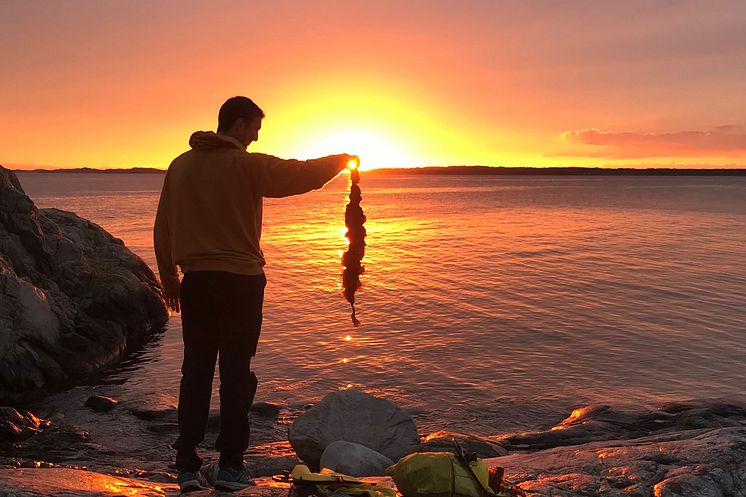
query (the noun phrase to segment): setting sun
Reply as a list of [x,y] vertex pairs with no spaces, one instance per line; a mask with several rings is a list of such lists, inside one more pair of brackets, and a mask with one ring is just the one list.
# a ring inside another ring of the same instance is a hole
[[360,157],[362,171],[382,167],[402,167],[416,162],[416,160],[405,152],[393,141],[374,132],[375,131],[359,130],[348,130],[336,132],[320,137],[316,145],[309,147],[306,153],[309,157],[323,156],[338,151],[356,154]]
[[407,149],[392,138],[374,130],[361,128],[335,129],[320,131],[314,141],[303,147],[302,151],[298,154],[298,158],[304,159],[329,155],[337,153],[348,153],[358,155],[360,159],[360,171],[383,167],[404,167],[419,162]]

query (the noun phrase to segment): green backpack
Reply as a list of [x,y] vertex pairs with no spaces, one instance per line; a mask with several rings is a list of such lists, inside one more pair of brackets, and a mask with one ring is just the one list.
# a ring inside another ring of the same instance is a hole
[[439,452],[417,452],[404,457],[387,470],[403,497],[496,497],[525,495],[520,489],[504,481],[502,468],[496,468],[491,473],[485,462],[474,455],[465,453],[458,442],[454,442],[455,453]]
[[[484,497],[486,493],[481,486],[476,483],[474,478],[470,472],[457,458],[454,454],[443,452],[425,452],[411,454],[403,458],[388,470],[396,484],[398,491],[405,497]],[[479,481],[487,488],[489,475],[487,466],[481,459],[471,465]]]

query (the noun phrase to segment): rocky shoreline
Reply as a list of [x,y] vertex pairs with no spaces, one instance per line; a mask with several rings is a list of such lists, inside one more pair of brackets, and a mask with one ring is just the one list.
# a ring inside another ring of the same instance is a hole
[[[366,438],[381,451],[449,451],[454,438],[486,460],[488,465],[505,467],[507,478],[531,496],[693,496],[746,496],[746,405],[714,400],[666,404],[657,409],[639,409],[617,406],[597,405],[575,410],[563,422],[535,432],[499,434],[487,437],[445,431],[421,435],[403,445],[404,431],[417,430],[406,419],[409,415],[392,404],[394,417],[379,416],[387,411],[370,411],[370,419],[379,419],[384,425],[372,428],[360,414],[386,401],[353,390],[334,392],[295,419],[289,430],[289,446],[306,447],[304,463],[313,464],[316,459],[334,461],[327,453],[335,450],[331,438],[345,437],[353,446]],[[154,410],[119,405],[103,413],[83,406],[90,413],[85,426],[69,424],[67,419],[80,422],[82,418],[58,412],[51,419],[28,425],[33,433],[23,441],[0,443],[0,496],[73,495],[114,495],[112,488],[126,489],[129,495],[165,495],[175,493],[175,469],[167,467],[173,455],[166,447],[176,433],[173,408]],[[269,477],[291,468],[301,461],[287,444],[277,443],[273,454],[249,455],[248,460],[259,485],[238,495],[274,495],[283,487]],[[123,416],[137,417],[143,429],[162,440],[160,457],[129,453],[115,442]],[[262,402],[252,410],[252,424],[280,424],[277,411],[286,407]],[[351,461],[355,455],[337,459],[335,470],[376,466],[379,461],[366,455],[359,461]],[[208,429],[208,439],[216,433],[217,421],[214,417]],[[308,455],[308,445],[318,445],[323,454]],[[375,481],[394,484],[383,475]],[[373,469],[369,476],[384,474]]]

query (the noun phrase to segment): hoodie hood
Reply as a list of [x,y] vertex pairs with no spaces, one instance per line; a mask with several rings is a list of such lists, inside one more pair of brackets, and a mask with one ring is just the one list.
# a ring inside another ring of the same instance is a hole
[[245,151],[246,149],[239,141],[234,138],[225,135],[221,135],[211,131],[196,131],[191,136],[189,140],[189,144],[194,150],[207,151],[224,148],[229,148],[233,147]]

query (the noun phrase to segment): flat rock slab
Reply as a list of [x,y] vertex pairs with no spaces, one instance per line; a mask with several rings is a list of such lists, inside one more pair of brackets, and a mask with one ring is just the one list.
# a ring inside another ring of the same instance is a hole
[[154,483],[135,479],[114,477],[93,472],[81,470],[62,468],[24,468],[12,469],[0,469],[0,496],[13,495],[17,497],[56,496],[83,496],[88,497],[109,496],[117,494],[133,496],[152,497],[161,497],[165,495],[178,495],[178,486],[174,484]]
[[[137,479],[111,476],[89,471],[64,468],[48,468],[14,469],[0,469],[0,497],[80,497],[108,497],[114,495],[125,495],[133,497],[160,497],[180,495],[178,487],[175,483],[155,483]],[[258,478],[254,480],[258,485],[236,492],[223,492],[210,489],[197,492],[189,493],[189,497],[221,496],[254,497],[287,497],[290,489],[289,483],[277,482],[270,478]],[[363,481],[388,486],[394,486],[390,478],[367,478]]]
[[547,496],[560,497],[740,497],[746,496],[746,427],[692,430],[619,441],[594,442],[570,447],[561,447],[524,454],[517,454],[485,460],[489,466],[500,466],[506,468],[506,478],[521,487],[529,497]]

